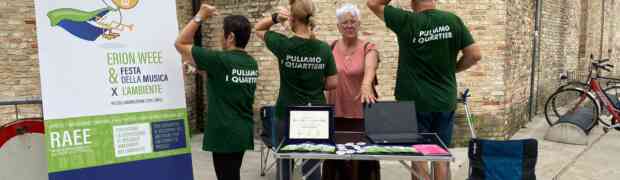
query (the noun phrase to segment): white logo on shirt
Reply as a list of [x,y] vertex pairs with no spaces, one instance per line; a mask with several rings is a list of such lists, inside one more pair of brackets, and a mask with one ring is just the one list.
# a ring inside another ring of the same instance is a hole
[[258,74],[257,70],[234,69],[233,69],[232,68],[231,75],[226,75],[226,82],[231,82],[239,84],[255,84],[258,78]]
[[412,41],[413,44],[422,44],[433,41],[440,40],[450,39],[453,38],[453,34],[449,25],[444,25],[446,26],[435,27],[437,28],[426,30],[420,31],[417,37],[414,37]]

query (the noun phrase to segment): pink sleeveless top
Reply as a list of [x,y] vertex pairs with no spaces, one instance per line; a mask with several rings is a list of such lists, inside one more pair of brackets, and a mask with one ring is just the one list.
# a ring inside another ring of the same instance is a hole
[[376,45],[369,43],[364,50],[366,42],[361,41],[351,56],[347,58],[343,48],[337,44],[332,51],[334,56],[338,72],[338,85],[336,89],[329,91],[328,102],[335,105],[335,115],[339,118],[344,118],[363,119],[363,106],[359,98],[355,98],[359,96],[362,82],[364,77],[365,59],[365,55],[376,48]]

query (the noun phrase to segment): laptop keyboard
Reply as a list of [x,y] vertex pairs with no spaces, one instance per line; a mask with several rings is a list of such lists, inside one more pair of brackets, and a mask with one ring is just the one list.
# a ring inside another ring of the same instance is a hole
[[391,143],[398,143],[415,142],[421,137],[420,135],[413,133],[402,133],[400,134],[388,134],[372,135],[370,138],[376,143],[380,143],[384,142]]
[[419,135],[415,133],[401,133],[397,134],[380,134],[374,135],[371,137],[382,139],[408,139],[415,138],[419,137]]

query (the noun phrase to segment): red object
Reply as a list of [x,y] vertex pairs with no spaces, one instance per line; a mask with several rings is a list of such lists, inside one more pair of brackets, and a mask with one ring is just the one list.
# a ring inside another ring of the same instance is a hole
[[416,151],[421,153],[425,155],[447,155],[448,153],[448,151],[437,145],[431,144],[426,144],[424,145],[413,145],[413,147]]
[[0,127],[0,147],[1,147],[7,142],[14,137],[24,134],[31,133],[37,133],[44,134],[44,124],[42,120],[37,118],[33,118],[35,119],[30,119],[20,120]]

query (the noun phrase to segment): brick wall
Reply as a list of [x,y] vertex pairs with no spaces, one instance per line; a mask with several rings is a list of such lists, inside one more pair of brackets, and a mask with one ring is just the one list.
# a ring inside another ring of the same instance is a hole
[[[484,56],[481,64],[458,76],[460,90],[466,87],[473,89],[472,109],[478,120],[479,134],[486,137],[506,138],[521,127],[527,120],[533,34],[534,24],[534,0],[519,1],[515,0],[503,1],[478,0],[474,2],[463,3],[457,0],[444,0],[439,3],[439,9],[451,11],[460,16],[469,27],[478,43],[481,45]],[[538,107],[542,108],[546,97],[558,87],[560,73],[584,74],[588,60],[584,56],[594,51],[599,46],[595,43],[600,41],[600,36],[593,32],[600,31],[600,0],[594,1],[549,0],[543,2],[540,60],[537,65],[536,98]],[[351,2],[359,5],[362,10],[362,31],[371,34],[362,37],[378,44],[380,48],[382,59],[378,72],[380,81],[379,92],[383,100],[393,100],[397,54],[394,35],[364,7],[365,0],[315,0],[318,7],[319,39],[330,42],[339,37],[335,24],[334,10],[345,2]],[[278,88],[278,74],[275,59],[264,47],[262,43],[253,38],[249,48],[250,53],[258,59],[261,70],[261,77],[259,82],[255,110],[261,106],[274,103]],[[240,14],[249,16],[253,24],[259,18],[274,12],[274,7],[285,6],[287,2],[271,0],[251,1],[238,0],[233,2],[215,0],[210,2],[224,10],[225,14]],[[218,47],[217,39],[221,32],[220,28],[221,19],[210,20],[205,31],[206,45],[212,47]],[[459,144],[468,140],[462,112],[459,108],[455,140]],[[394,1],[393,6],[408,7],[408,1]],[[614,23],[607,23],[606,28],[615,29]],[[606,46],[610,46],[613,33],[609,33],[610,40]],[[608,14],[612,14],[613,10],[610,5]]]
[[[35,30],[33,1],[0,1],[0,30],[0,47],[0,99],[7,99],[15,97],[25,97],[40,96],[40,85],[36,44],[36,35]],[[0,108],[0,125],[7,123],[16,119],[14,114],[15,108],[5,106]],[[20,106],[21,118],[37,116],[39,110],[38,106]]]
[[[20,1],[4,0],[0,2],[0,25],[0,54],[0,100],[4,100],[29,97],[40,97],[40,77],[38,64],[37,45],[35,26],[34,7],[34,1],[30,0]],[[194,76],[190,75],[185,76],[187,100],[191,124],[195,124],[196,116],[201,110],[196,109],[196,102],[194,101],[196,93],[194,82]],[[177,0],[177,11],[180,26],[189,20],[193,15],[192,10],[191,1],[187,0]],[[31,117],[40,117],[40,106],[34,105],[23,105],[19,107],[19,119]],[[16,119],[14,106],[0,106],[0,126]]]
[[[503,127],[505,118],[504,105],[505,89],[504,72],[506,43],[505,38],[506,28],[502,25],[505,21],[505,3],[493,1],[482,1],[464,4],[457,1],[440,1],[440,9],[451,11],[461,16],[472,32],[476,40],[481,44],[484,55],[484,61],[478,66],[467,72],[458,75],[459,86],[471,88],[476,96],[471,99],[474,112],[481,121],[480,127],[498,127],[496,128],[483,128],[479,133],[485,136],[504,137]],[[341,37],[336,28],[335,10],[346,2],[356,3],[362,11],[362,30],[363,38],[377,44],[381,53],[381,62],[378,72],[380,84],[378,88],[381,100],[394,100],[393,94],[395,85],[398,51],[394,34],[385,27],[384,23],[374,16],[366,7],[365,0],[314,0],[318,7],[317,19],[318,23],[318,38],[327,42],[331,42]],[[255,110],[265,105],[274,104],[277,97],[279,82],[278,70],[275,58],[265,47],[263,43],[253,37],[247,49],[249,53],[258,60],[261,75],[257,87]],[[253,1],[238,0],[233,2],[217,0],[208,1],[220,9],[224,15],[237,14],[246,15],[253,24],[259,19],[274,12],[277,6],[286,6],[287,1],[271,1],[267,0]],[[219,48],[219,39],[221,35],[221,17],[207,21],[203,34],[206,47]],[[455,130],[459,136],[455,136],[455,142],[464,142],[469,138],[459,135],[466,134],[467,129],[463,120],[459,118],[458,125]],[[399,5],[396,1],[393,5],[407,8],[409,4],[401,0]],[[459,110],[458,117],[463,117],[463,113]],[[282,30],[280,26],[275,26],[275,30]]]
[[[485,137],[505,137],[506,121],[506,102],[508,95],[506,91],[506,59],[509,53],[509,42],[506,41],[509,30],[504,26],[510,17],[505,8],[509,6],[508,2],[502,1],[498,1],[480,0],[463,2],[463,1],[440,1],[439,8],[445,10],[453,12],[461,17],[470,30],[476,41],[481,47],[483,57],[480,63],[467,71],[456,75],[460,91],[466,88],[470,88],[473,96],[470,100],[470,108],[477,121],[476,127],[478,136]],[[455,128],[454,140],[455,144],[460,145],[465,144],[469,139],[469,131],[464,118],[464,113],[461,105],[457,111],[457,125]]]
[[[190,74],[184,74],[186,100],[188,112],[190,127],[191,132],[197,132],[197,122],[201,115],[204,110],[198,105],[202,95],[202,91],[198,89],[197,90],[196,75]],[[194,14],[191,0],[177,0],[177,18],[180,29],[192,18]]]
[[[545,99],[550,96],[560,84],[559,78],[561,73],[568,73],[569,78],[584,81],[589,71],[590,56],[592,53],[597,60],[600,56],[601,41],[603,52],[602,57],[605,58],[609,57],[607,50],[611,49],[617,33],[615,25],[618,21],[617,14],[618,7],[614,1],[606,1],[605,10],[604,34],[601,36],[602,15],[603,1],[601,0],[580,1],[558,0],[548,0],[543,2],[540,60],[537,66],[536,95],[536,103],[539,114],[544,108]],[[618,76],[614,73],[605,73],[609,76]],[[617,57],[612,62],[617,63]]]
[[[471,108],[478,121],[478,134],[484,137],[506,138],[521,127],[527,119],[534,21],[534,0],[508,0],[504,1],[482,0],[439,0],[439,9],[450,11],[460,16],[469,28],[482,49],[483,59],[479,65],[466,72],[457,75],[459,89],[472,88]],[[547,96],[557,87],[560,73],[565,71],[574,74],[582,74],[586,73],[589,54],[593,53],[598,56],[599,50],[602,0],[579,1],[565,0],[544,0],[543,5],[540,61],[537,65],[536,94],[537,106],[541,109]],[[0,9],[0,42],[8,42],[0,44],[0,99],[35,96],[40,94],[33,5],[33,1],[1,1]],[[380,82],[378,89],[382,100],[393,100],[398,49],[394,35],[365,7],[365,0],[315,0],[319,10],[317,17],[318,23],[318,39],[330,42],[340,38],[336,28],[335,9],[348,1],[357,4],[362,11],[362,26],[363,38],[377,44],[381,53],[381,63],[377,74]],[[253,37],[247,49],[259,62],[261,76],[258,82],[254,110],[258,111],[261,106],[275,104],[279,87],[279,77],[275,58],[265,47],[263,43]],[[276,7],[287,5],[287,0],[203,0],[217,6],[224,15],[239,14],[247,16],[252,23],[263,17],[275,12]],[[198,87],[206,77],[200,74],[185,76],[187,100],[192,128],[197,128],[196,123],[207,104],[200,104],[206,91]],[[620,51],[620,43],[616,41],[619,18],[614,17],[620,8],[620,3],[608,0],[607,3],[604,41],[604,57],[608,57],[606,49],[613,48]],[[222,34],[221,25],[222,17],[207,20],[203,28],[203,44],[208,47],[219,48],[219,39]],[[466,124],[463,120],[463,109],[459,106],[454,138],[457,145],[468,141]],[[177,0],[178,19],[180,28],[186,24],[193,14],[190,0]],[[15,119],[12,107],[0,107],[0,125]],[[40,111],[36,106],[20,108],[25,111],[24,116],[35,115]],[[408,0],[393,1],[393,5],[407,8],[409,4]],[[613,56],[615,62],[620,61],[619,57]],[[273,28],[282,31],[280,25]]]
[[533,37],[535,21],[534,19],[535,13],[535,2],[530,0],[529,1],[517,0],[511,0],[506,2],[507,4],[506,8],[508,16],[505,27],[507,31],[512,32],[506,34],[507,47],[506,48],[506,58],[503,62],[506,64],[505,75],[506,86],[505,90],[506,94],[505,107],[506,115],[504,136],[511,134],[520,128],[522,124],[528,120],[528,116],[529,108],[528,104],[529,100],[532,55],[533,51]]
[[[612,19],[613,25],[613,26],[609,32],[613,32],[613,36],[612,39],[615,40],[611,43],[614,49],[611,55],[614,64],[618,65],[620,62],[620,42],[616,39],[620,38],[620,32],[616,29],[620,28],[620,18],[615,17],[617,18]],[[611,2],[613,2],[613,7],[616,11],[620,10],[620,2],[616,2],[615,0]],[[615,68],[615,73],[613,74],[617,76],[616,77],[620,74],[620,71]]]

